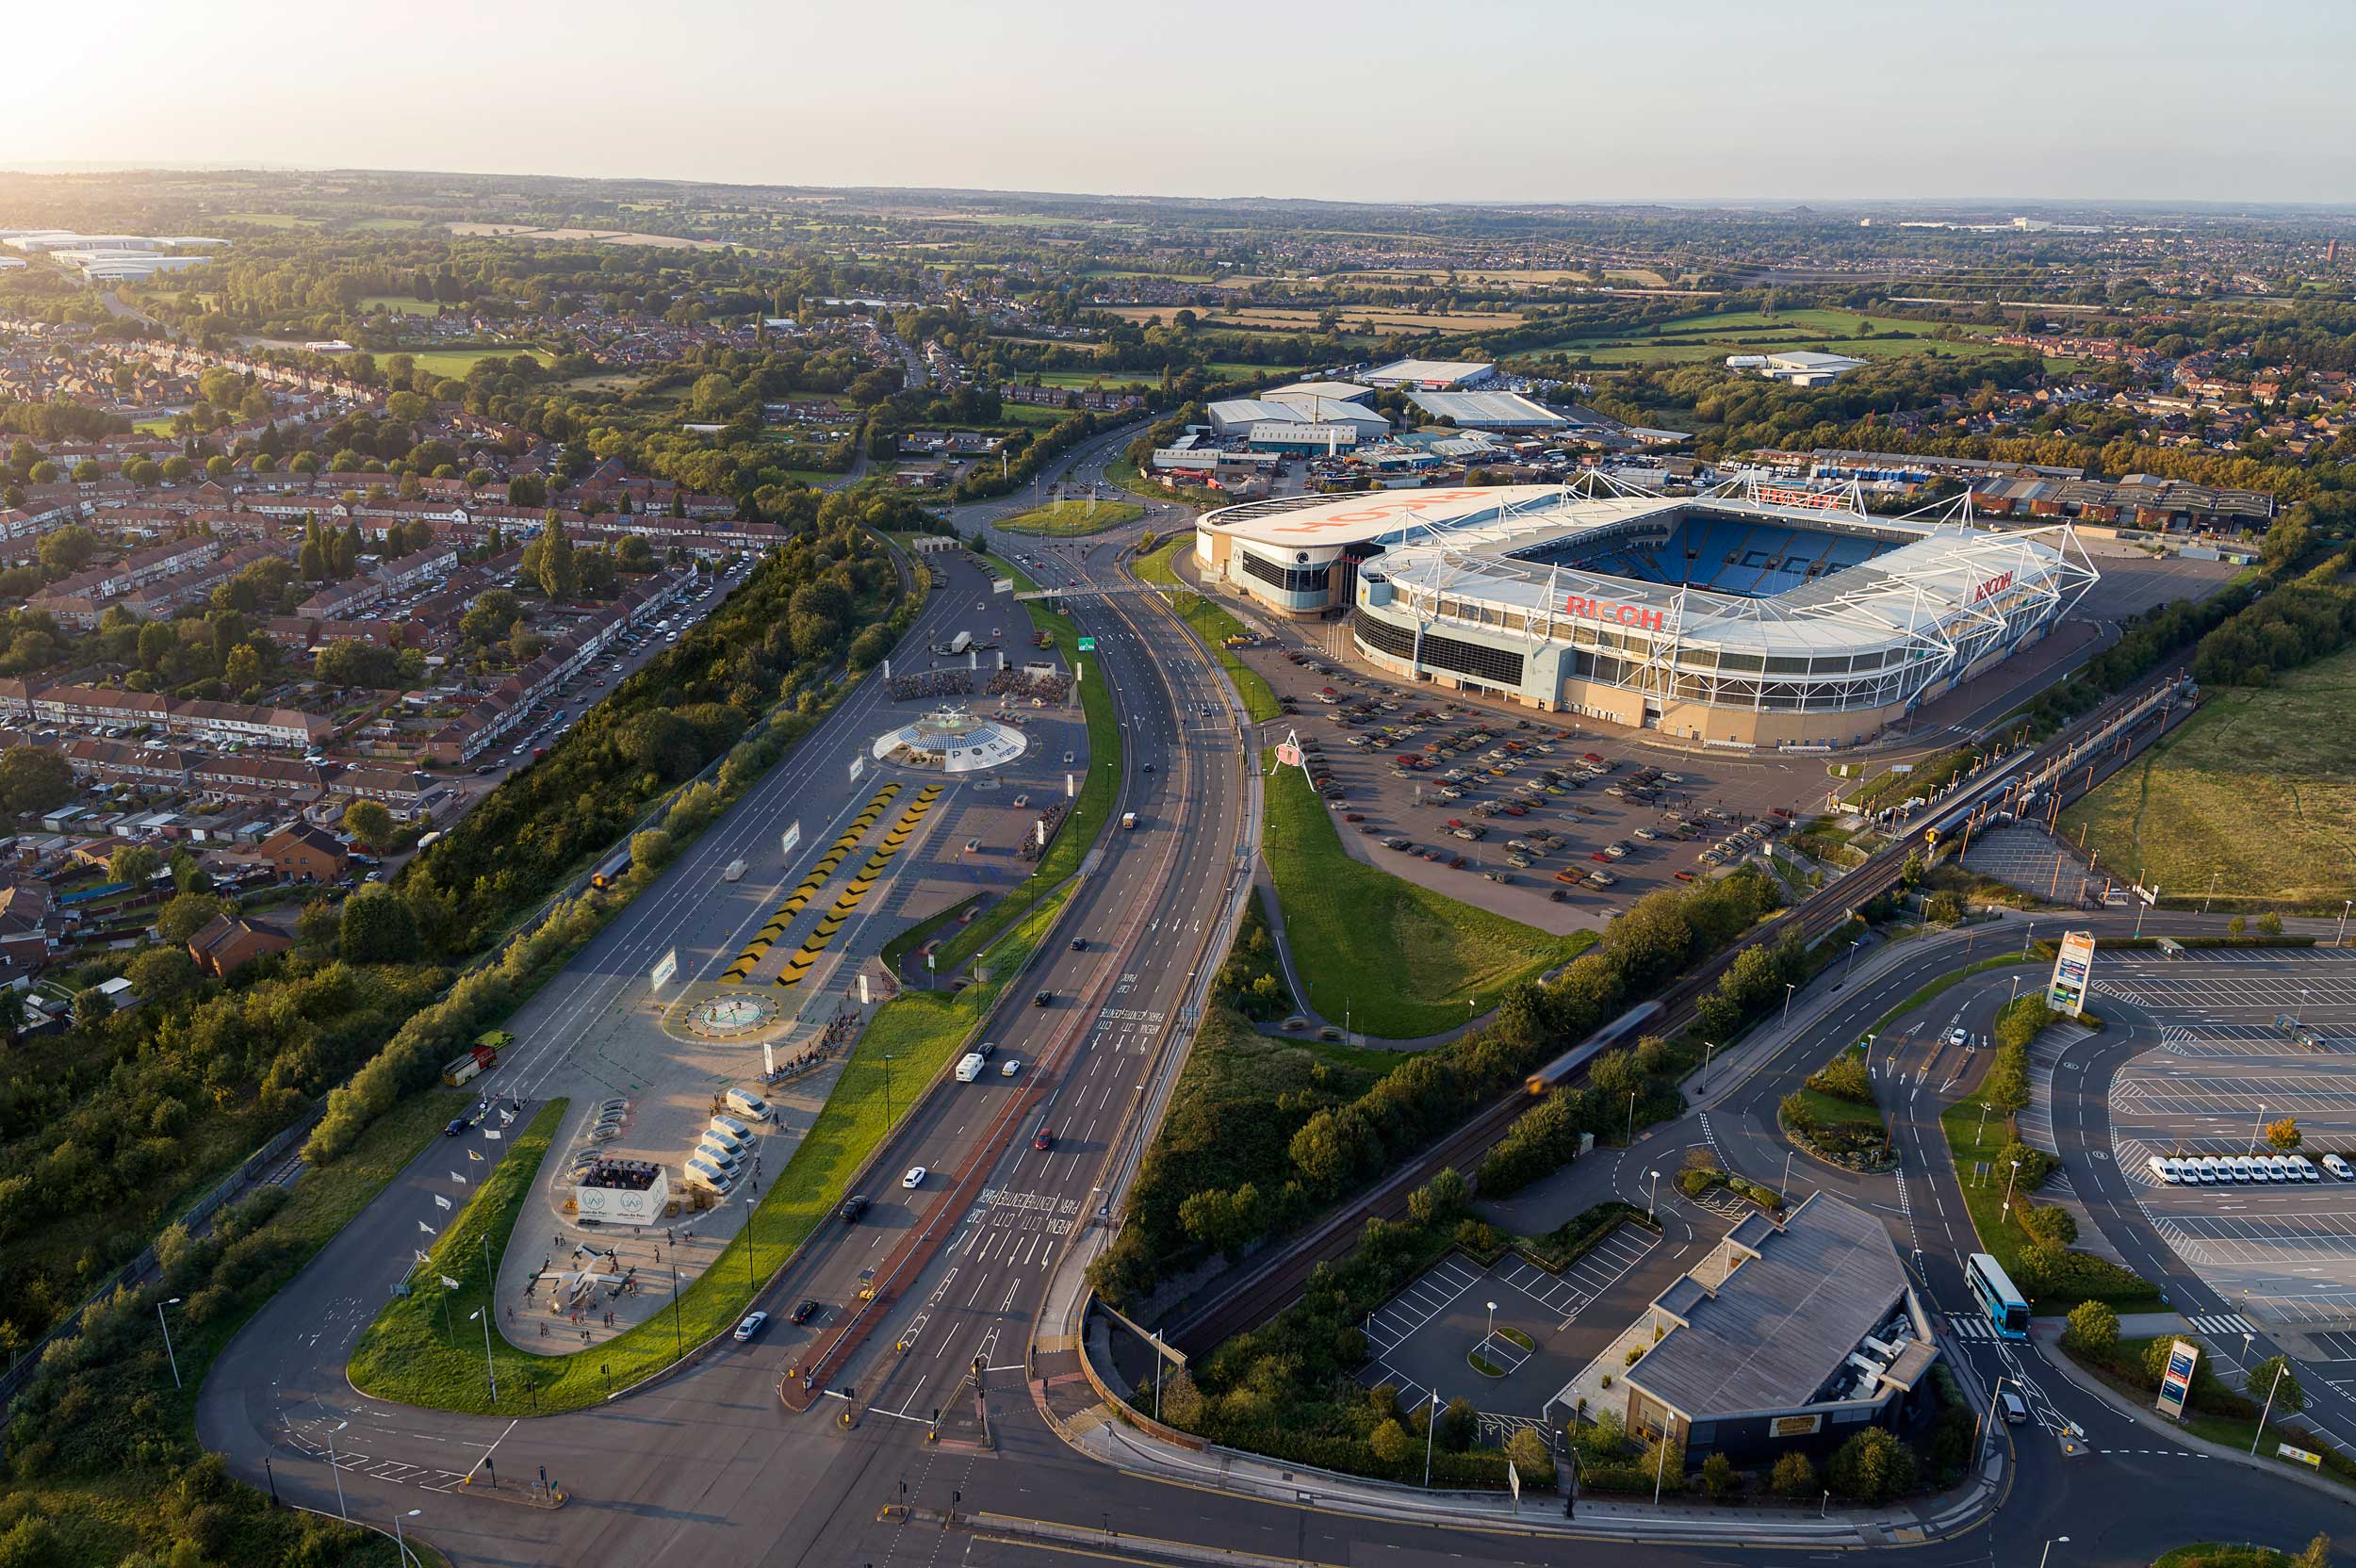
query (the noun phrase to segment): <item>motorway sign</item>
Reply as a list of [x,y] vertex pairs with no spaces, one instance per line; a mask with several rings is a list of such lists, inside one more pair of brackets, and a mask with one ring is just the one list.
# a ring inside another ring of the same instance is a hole
[[1096,646],[1095,639],[1091,636],[1082,636],[1077,639],[1077,650],[1081,652],[1093,652]]

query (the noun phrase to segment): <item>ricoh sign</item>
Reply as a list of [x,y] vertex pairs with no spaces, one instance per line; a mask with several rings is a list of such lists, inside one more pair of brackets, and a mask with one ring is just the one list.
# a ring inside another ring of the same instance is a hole
[[1577,595],[1568,595],[1564,600],[1564,612],[1571,616],[1596,621],[1631,629],[1658,632],[1667,629],[1666,613],[1661,609]]
[[2010,588],[2015,582],[2015,572],[2008,571],[1985,580],[1974,589],[1969,602],[1974,606]]

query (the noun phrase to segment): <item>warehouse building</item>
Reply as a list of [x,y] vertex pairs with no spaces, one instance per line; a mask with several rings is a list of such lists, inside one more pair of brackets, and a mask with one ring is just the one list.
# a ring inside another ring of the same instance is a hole
[[1574,421],[1521,394],[1502,391],[1419,392],[1409,393],[1409,400],[1431,419],[1450,419],[1459,428],[1508,432],[1551,432],[1567,427]]
[[1900,1431],[1921,1416],[1935,1396],[1930,1374],[1941,1352],[1883,1223],[1857,1206],[1820,1191],[1792,1210],[1779,1227],[1766,1213],[1751,1214],[1699,1265],[1661,1295],[1647,1311],[1661,1335],[1622,1378],[1627,1429],[1632,1434],[1668,1434],[1684,1445],[1689,1463],[1717,1452],[1743,1463],[1769,1462],[1788,1446],[1829,1451],[1870,1424]]
[[1455,390],[1481,386],[1495,379],[1495,365],[1484,362],[1445,362],[1411,358],[1399,360],[1366,372],[1360,378],[1366,385],[1380,388],[1404,388],[1430,391]]

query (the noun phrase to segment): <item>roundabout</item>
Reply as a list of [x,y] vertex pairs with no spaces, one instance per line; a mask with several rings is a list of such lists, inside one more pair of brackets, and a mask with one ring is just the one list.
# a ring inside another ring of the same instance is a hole
[[724,1043],[749,1039],[773,1032],[782,1021],[783,1009],[777,999],[756,992],[731,989],[684,1000],[678,1006],[674,1021],[677,1029],[695,1039]]

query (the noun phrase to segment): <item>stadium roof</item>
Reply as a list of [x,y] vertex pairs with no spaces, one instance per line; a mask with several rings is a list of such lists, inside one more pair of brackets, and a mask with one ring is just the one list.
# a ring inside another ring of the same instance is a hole
[[1417,392],[1408,394],[1414,405],[1434,418],[1448,417],[1461,427],[1495,429],[1557,429],[1572,423],[1565,416],[1520,394],[1510,392]]
[[1490,362],[1449,362],[1408,358],[1365,372],[1364,381],[1374,386],[1414,384],[1422,386],[1446,387],[1484,377],[1495,368]]
[[[1399,589],[1407,613],[1427,613],[1431,605],[1473,604],[1542,622],[1561,613],[1565,595],[1591,595],[1619,605],[1661,609],[1681,638],[1733,648],[1798,655],[1873,649],[1907,637],[1933,641],[1998,580],[2068,596],[2096,580],[2092,568],[2064,553],[2063,528],[1999,532],[1737,495],[1670,498],[1637,493],[1594,498],[1560,485],[1513,485],[1371,492],[1338,498],[1281,498],[1211,512],[1198,525],[1266,546],[1298,548],[1380,543],[1386,547],[1377,569]],[[1871,559],[1777,594],[1753,597],[1629,578],[1546,557],[1582,533],[1632,521],[1691,511],[1737,516],[1813,532],[1862,534],[1893,546]]]
[[1867,361],[1841,354],[1813,351],[1792,351],[1768,353],[1762,356],[1769,365],[1794,369],[1827,369],[1862,367]]

